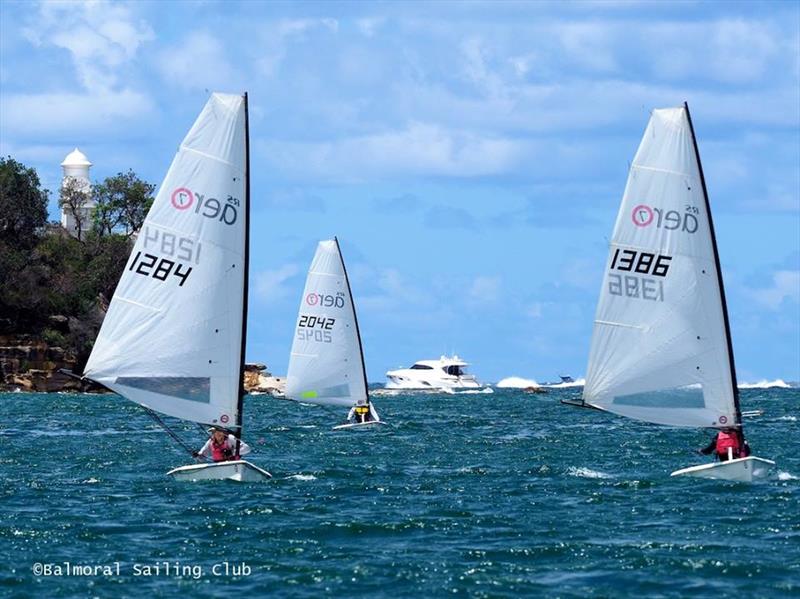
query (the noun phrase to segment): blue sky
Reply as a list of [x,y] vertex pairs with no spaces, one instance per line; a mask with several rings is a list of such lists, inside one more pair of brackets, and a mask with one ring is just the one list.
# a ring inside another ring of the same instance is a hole
[[225,2],[42,3],[0,2],[0,151],[36,168],[48,189],[58,189],[61,159],[76,145],[91,158],[95,180],[129,169],[158,185],[178,145],[212,91],[249,92],[251,105],[253,233],[248,359],[266,362],[275,373],[285,373],[299,298],[317,240],[339,235],[355,295],[370,381],[381,381],[387,369],[454,350],[474,364],[473,371],[486,382],[513,375],[545,380],[585,372],[592,325],[610,235],[631,161],[652,108],[690,103],[707,179],[727,291],[739,380],[800,379],[800,2],[633,2],[297,3]]

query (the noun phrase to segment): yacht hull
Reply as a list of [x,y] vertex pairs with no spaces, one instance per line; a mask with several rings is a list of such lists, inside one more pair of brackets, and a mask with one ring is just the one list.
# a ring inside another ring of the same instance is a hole
[[169,471],[167,475],[178,481],[191,482],[214,480],[231,480],[239,482],[260,482],[272,478],[270,473],[244,460],[187,465]]
[[672,472],[670,476],[685,476],[742,482],[748,482],[768,476],[770,469],[776,465],[773,461],[752,456],[730,460],[723,462],[708,464],[686,468]]

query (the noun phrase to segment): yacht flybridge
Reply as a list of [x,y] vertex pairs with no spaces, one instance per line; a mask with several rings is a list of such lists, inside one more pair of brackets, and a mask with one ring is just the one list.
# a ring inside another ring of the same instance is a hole
[[386,389],[421,390],[439,390],[480,389],[481,385],[477,380],[475,376],[466,372],[467,363],[460,359],[456,354],[451,357],[442,356],[437,360],[422,360],[415,363],[409,368],[404,368],[386,372],[387,380]]

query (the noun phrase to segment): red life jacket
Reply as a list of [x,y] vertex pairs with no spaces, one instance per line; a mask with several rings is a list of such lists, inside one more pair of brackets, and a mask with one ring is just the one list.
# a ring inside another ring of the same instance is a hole
[[211,446],[212,458],[214,462],[228,461],[234,458],[233,454],[235,450],[228,444],[228,440],[226,437],[221,444],[217,444],[216,440],[212,439]]
[[728,448],[731,448],[734,457],[738,456],[740,448],[739,437],[738,433],[734,432],[730,432],[720,431],[717,436],[716,443],[716,453],[720,455],[727,455]]

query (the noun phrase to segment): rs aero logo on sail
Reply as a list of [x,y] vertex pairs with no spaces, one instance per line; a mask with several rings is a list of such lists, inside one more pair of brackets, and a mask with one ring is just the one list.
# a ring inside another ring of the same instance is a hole
[[171,202],[174,208],[181,211],[187,211],[191,209],[194,213],[211,219],[218,220],[227,225],[232,225],[237,222],[238,214],[239,200],[230,195],[224,203],[217,199],[200,193],[194,192],[186,187],[180,187],[173,191],[171,197]]
[[699,210],[694,206],[687,204],[683,214],[676,210],[670,210],[664,211],[663,209],[649,206],[645,204],[639,204],[632,209],[631,216],[634,225],[643,228],[648,227],[652,225],[659,229],[674,230],[680,230],[693,235],[698,229],[698,218]]

